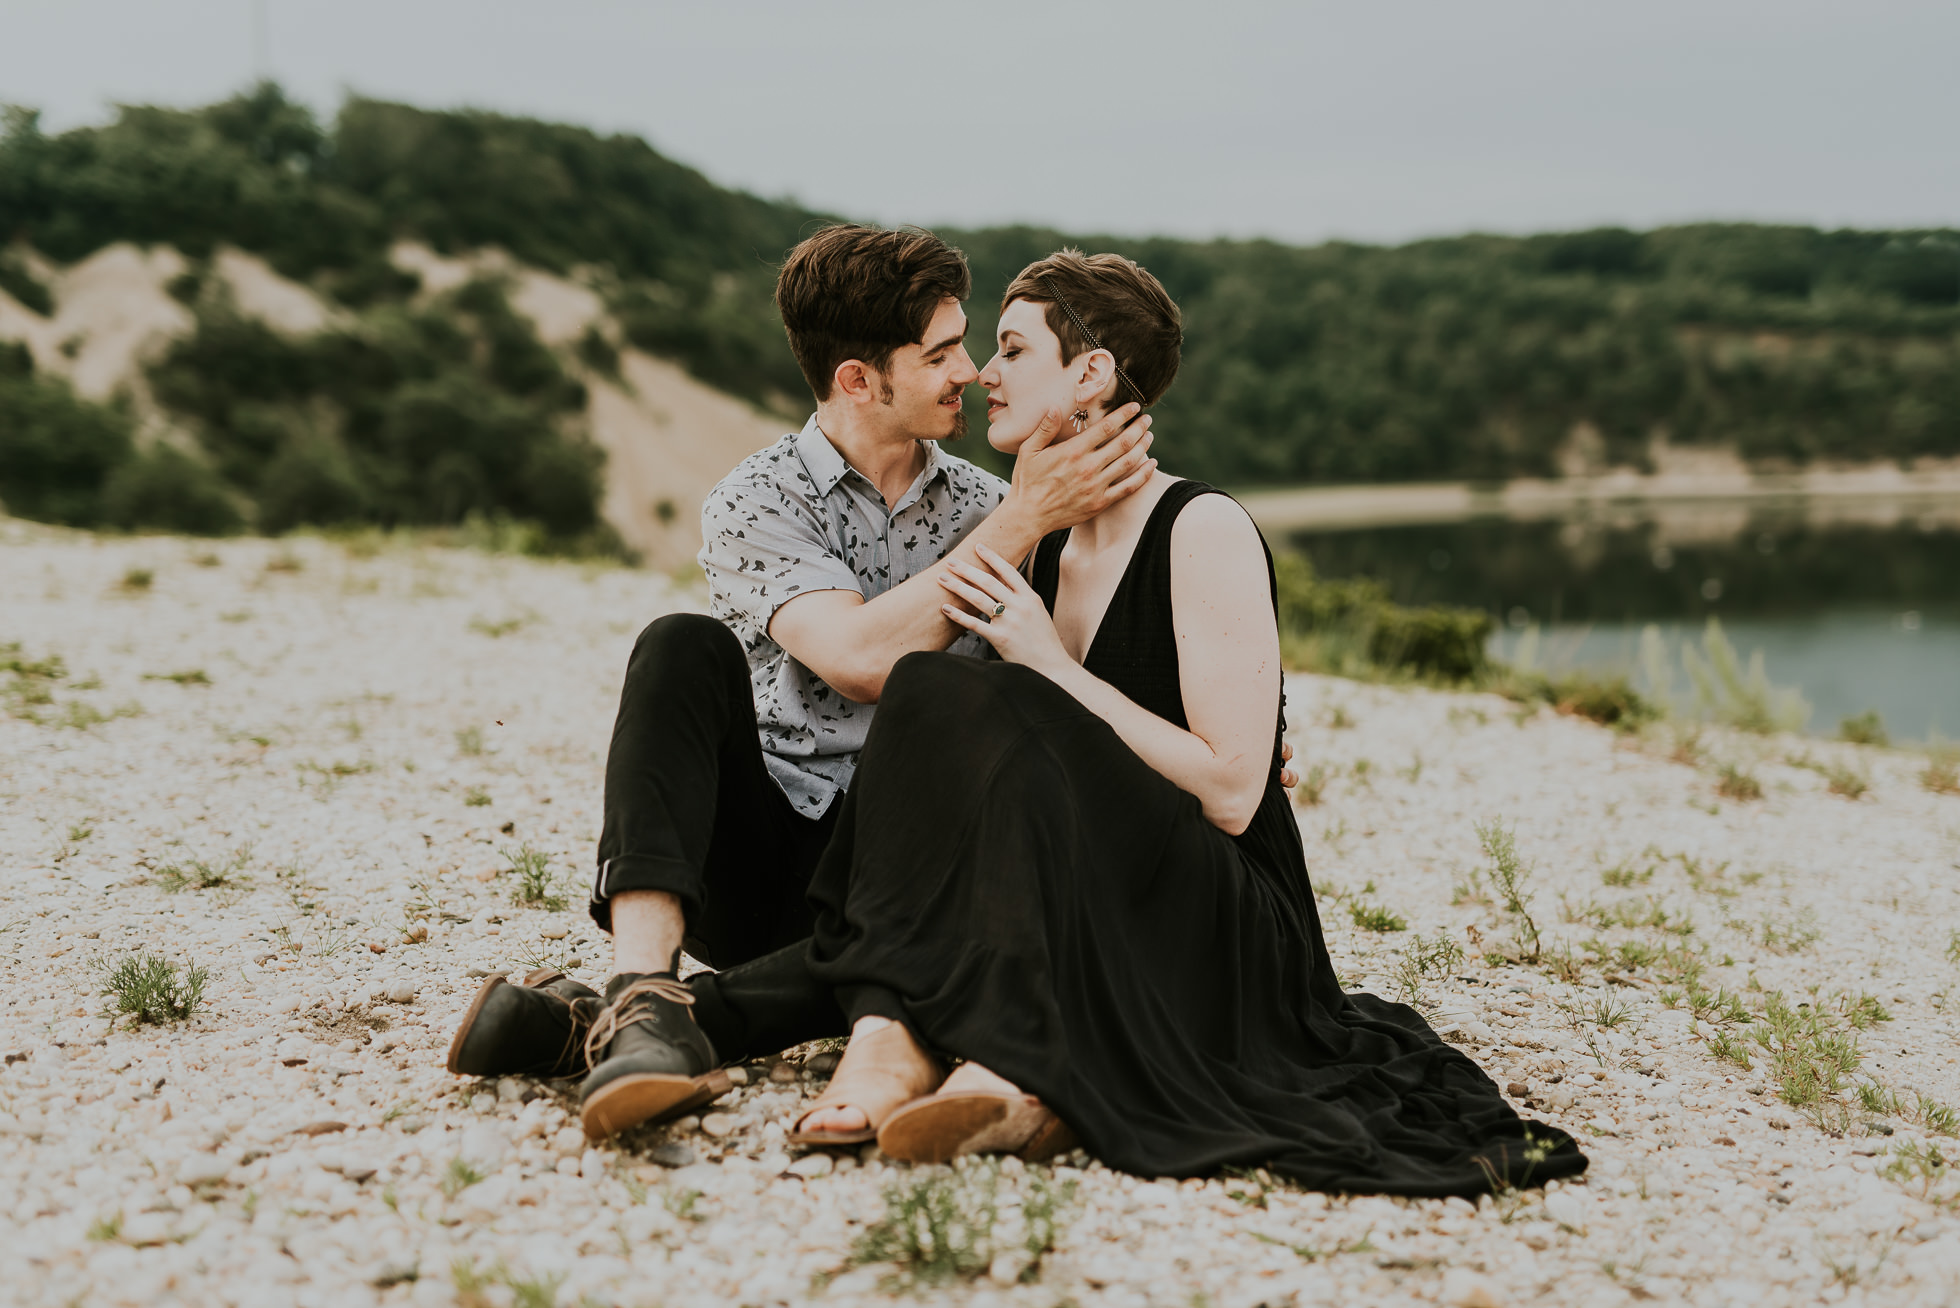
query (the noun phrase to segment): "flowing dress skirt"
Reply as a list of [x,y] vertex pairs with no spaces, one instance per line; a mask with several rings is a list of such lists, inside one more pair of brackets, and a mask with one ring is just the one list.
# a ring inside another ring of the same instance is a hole
[[1273,783],[1251,831],[1235,839],[1205,820],[1198,801],[1149,767],[1100,719],[1045,677],[1022,666],[942,654],[911,654],[890,676],[833,840],[810,885],[817,921],[810,960],[853,1017],[877,1012],[905,1021],[929,1048],[978,1062],[1044,1099],[1107,1164],[1142,1175],[1202,1176],[1227,1165],[1269,1166],[1307,1186],[1330,1191],[1460,1196],[1582,1172],[1587,1161],[1564,1131],[1521,1119],[1474,1061],[1441,1040],[1412,1008],[1367,994],[1342,994],[1325,949],[1286,792]]

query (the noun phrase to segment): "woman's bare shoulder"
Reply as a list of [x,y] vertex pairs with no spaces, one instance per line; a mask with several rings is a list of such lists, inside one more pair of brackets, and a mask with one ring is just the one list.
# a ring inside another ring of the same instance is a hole
[[1237,501],[1221,493],[1209,493],[1196,496],[1178,512],[1171,534],[1173,558],[1197,561],[1235,562],[1250,558],[1258,561],[1262,581],[1264,549],[1261,535],[1247,513]]

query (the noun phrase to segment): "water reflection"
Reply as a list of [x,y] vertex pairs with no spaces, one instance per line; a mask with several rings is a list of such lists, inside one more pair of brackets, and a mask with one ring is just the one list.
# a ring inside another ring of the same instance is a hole
[[1325,576],[1373,575],[1401,602],[1470,605],[1490,610],[1511,630],[1498,639],[1507,650],[1525,627],[1539,626],[1544,657],[1573,666],[1634,666],[1640,628],[1650,623],[1692,639],[1711,615],[1719,616],[1743,655],[1762,648],[1773,681],[1798,685],[1812,702],[1811,730],[1834,730],[1841,717],[1877,707],[1900,739],[1960,733],[1960,507],[1859,506],[1823,514],[1793,508],[1717,504],[1614,509],[1561,520],[1482,518],[1458,522],[1294,534],[1290,541]]

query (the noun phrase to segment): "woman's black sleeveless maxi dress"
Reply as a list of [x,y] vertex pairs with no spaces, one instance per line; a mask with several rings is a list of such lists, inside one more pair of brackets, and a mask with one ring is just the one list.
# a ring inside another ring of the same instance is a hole
[[[1047,678],[1018,664],[925,652],[902,658],[888,679],[834,838],[809,888],[817,919],[810,960],[853,1018],[874,1012],[904,1020],[929,1047],[979,1062],[1041,1098],[1109,1165],[1144,1175],[1205,1175],[1225,1165],[1266,1165],[1308,1186],[1330,1191],[1460,1196],[1579,1173],[1587,1161],[1565,1132],[1518,1118],[1489,1077],[1406,1006],[1340,989],[1322,937],[1295,817],[1279,778],[1278,737],[1263,800],[1248,830],[1232,838],[1203,818],[1198,800],[1150,768],[1101,720]],[[1084,662],[1087,669],[1160,717],[1186,727],[1171,613],[1171,527],[1182,507],[1211,487],[1176,482],[1154,508]],[[1031,582],[1052,609],[1064,532],[1040,543]]]

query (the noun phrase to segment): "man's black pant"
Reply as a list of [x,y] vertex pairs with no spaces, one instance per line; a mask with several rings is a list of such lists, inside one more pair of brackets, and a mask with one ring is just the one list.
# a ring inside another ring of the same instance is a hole
[[689,982],[697,997],[694,1015],[725,1061],[758,1056],[815,1038],[846,1033],[845,1019],[830,991],[808,976],[805,947],[814,918],[804,896],[812,871],[829,841],[841,803],[814,820],[797,813],[764,767],[745,657],[736,636],[720,622],[702,615],[676,614],[657,619],[640,634],[629,661],[607,762],[603,821],[590,913],[601,928],[611,930],[610,897],[628,890],[666,891],[679,897],[686,917],[685,950],[720,971]]

